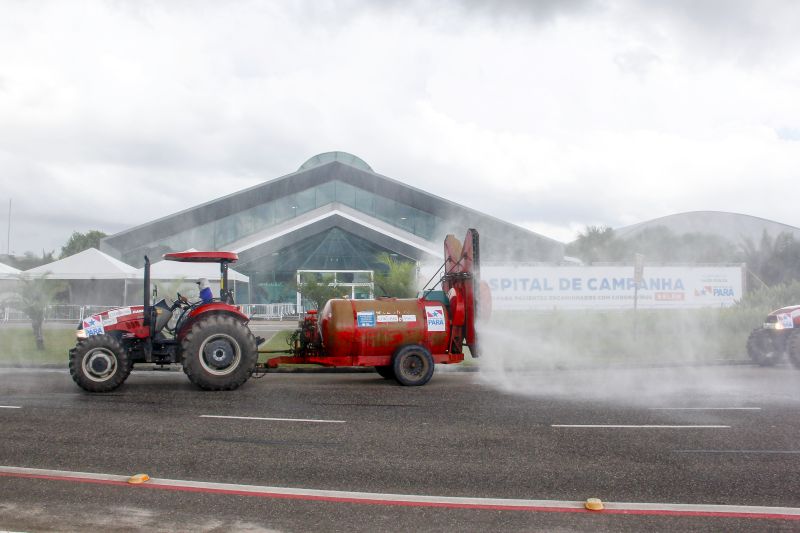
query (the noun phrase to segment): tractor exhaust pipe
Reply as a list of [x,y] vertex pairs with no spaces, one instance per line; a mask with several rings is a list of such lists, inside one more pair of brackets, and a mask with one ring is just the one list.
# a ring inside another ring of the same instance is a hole
[[143,300],[144,298],[143,307],[143,325],[149,326],[151,322],[151,315],[150,311],[151,307],[150,296],[150,259],[145,254],[144,259],[144,291]]

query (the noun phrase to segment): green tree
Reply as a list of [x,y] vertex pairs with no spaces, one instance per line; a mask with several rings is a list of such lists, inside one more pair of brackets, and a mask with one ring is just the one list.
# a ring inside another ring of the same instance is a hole
[[29,277],[22,275],[18,277],[19,281],[15,288],[15,294],[7,303],[27,315],[31,322],[34,337],[37,350],[44,350],[44,342],[42,328],[47,307],[56,300],[57,296],[65,290],[65,284],[60,281],[47,279],[47,273],[39,277]]
[[591,225],[586,227],[585,231],[580,233],[575,241],[566,246],[566,250],[567,254],[577,257],[586,263],[617,261],[621,261],[625,260],[627,253],[627,247],[625,241],[617,238],[612,228],[605,226],[593,226]]
[[61,249],[60,259],[62,259],[90,248],[99,248],[99,244],[101,239],[107,236],[104,232],[97,230],[91,230],[85,233],[74,231],[65,245]]
[[382,252],[376,256],[376,261],[381,264],[386,266],[385,270],[376,271],[374,275],[375,284],[377,293],[381,296],[404,298],[410,298],[417,295],[416,265],[413,261],[398,260],[388,253]]
[[38,256],[30,251],[26,251],[23,256],[4,255],[2,261],[8,265],[23,271],[53,262],[55,260],[54,255],[54,251],[47,252],[43,250],[41,256]]
[[641,231],[626,241],[627,248],[644,254],[648,261],[653,262],[692,263],[716,263],[731,262],[736,260],[736,247],[726,239],[716,235],[698,232],[692,232],[677,234],[665,226],[655,226]]
[[333,285],[334,279],[333,275],[326,275],[318,276],[314,273],[304,273],[301,278],[298,289],[303,299],[320,311],[329,300],[341,296],[341,289]]
[[783,232],[773,239],[765,230],[757,247],[751,239],[746,239],[742,244],[741,259],[746,263],[751,283],[748,285],[752,288],[790,283],[800,279],[800,242],[796,241],[792,233]]

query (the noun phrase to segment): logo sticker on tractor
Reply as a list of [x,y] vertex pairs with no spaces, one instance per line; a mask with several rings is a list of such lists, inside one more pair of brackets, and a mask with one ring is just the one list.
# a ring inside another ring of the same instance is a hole
[[443,307],[439,306],[426,306],[425,309],[426,312],[427,326],[428,331],[445,331],[445,324]]
[[399,322],[399,319],[397,315],[390,314],[392,315],[377,315],[377,322],[380,323],[395,323]]
[[784,329],[793,329],[793,319],[791,313],[781,313],[777,315],[778,322],[779,321]]
[[403,322],[415,322],[418,320],[417,319],[416,315],[410,314],[406,314],[402,315],[401,320]]
[[376,316],[374,311],[362,311],[357,313],[357,327],[374,327],[376,323]]
[[129,315],[133,312],[132,311],[130,307],[127,307],[123,308],[112,310],[108,313],[109,318],[116,318]]
[[94,315],[84,319],[83,322],[83,329],[87,336],[97,335],[104,334],[104,328],[101,317],[98,315]]

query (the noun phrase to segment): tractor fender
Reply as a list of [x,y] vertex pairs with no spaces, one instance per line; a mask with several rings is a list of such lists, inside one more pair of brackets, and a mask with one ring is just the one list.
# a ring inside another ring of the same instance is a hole
[[235,306],[219,302],[213,302],[209,304],[202,305],[189,311],[189,315],[184,320],[176,336],[177,340],[182,340],[191,329],[193,325],[197,320],[210,316],[229,316],[247,325],[250,319]]

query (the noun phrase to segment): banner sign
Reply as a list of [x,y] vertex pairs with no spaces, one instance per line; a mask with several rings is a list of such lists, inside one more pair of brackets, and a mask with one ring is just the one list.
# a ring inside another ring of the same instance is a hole
[[[631,266],[586,266],[486,265],[481,267],[481,277],[491,288],[493,308],[500,310],[597,309],[633,309],[636,285]],[[641,281],[638,285],[638,309],[668,308],[677,309],[731,306],[742,297],[744,272],[742,266],[646,266],[643,270]]]

